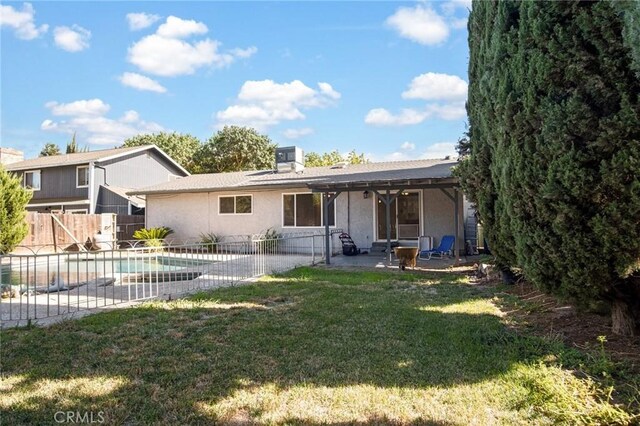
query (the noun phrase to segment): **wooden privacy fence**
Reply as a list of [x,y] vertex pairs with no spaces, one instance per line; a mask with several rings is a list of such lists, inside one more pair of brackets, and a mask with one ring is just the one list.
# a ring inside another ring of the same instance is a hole
[[132,239],[133,231],[144,227],[144,216],[139,216],[87,214],[55,214],[55,219],[48,213],[27,212],[28,233],[21,243],[20,246],[56,246],[60,248],[65,248],[77,242],[83,243],[100,232],[109,236],[109,240],[113,239],[124,240]]

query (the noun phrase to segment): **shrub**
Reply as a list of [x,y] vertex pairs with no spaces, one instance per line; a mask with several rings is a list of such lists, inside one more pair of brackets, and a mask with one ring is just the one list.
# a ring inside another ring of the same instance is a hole
[[8,172],[0,165],[0,254],[10,253],[24,238],[28,232],[28,226],[26,222],[26,212],[25,208],[31,198],[32,193],[22,187],[20,179]]
[[200,241],[205,247],[208,252],[217,252],[217,244],[221,242],[221,237],[220,237],[214,233],[210,232],[208,233],[204,233],[200,234]]
[[277,249],[278,245],[278,240],[282,238],[282,235],[273,228],[269,228],[254,237],[254,241],[257,240],[258,244],[257,249],[261,252],[273,252]]
[[166,227],[156,227],[154,228],[143,228],[138,230],[133,233],[133,238],[137,240],[144,240],[147,247],[159,247],[163,246],[163,240],[169,235],[173,233],[173,229]]

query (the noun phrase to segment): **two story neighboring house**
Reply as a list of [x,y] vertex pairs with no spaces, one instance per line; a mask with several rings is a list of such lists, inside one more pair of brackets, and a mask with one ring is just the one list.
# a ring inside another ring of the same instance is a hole
[[126,195],[128,191],[169,181],[189,175],[187,171],[154,144],[138,147],[120,148],[42,157],[17,162],[6,165],[6,169],[20,176],[25,187],[33,190],[33,196],[27,207],[28,211],[46,212],[89,213],[143,214],[145,205],[144,198]]

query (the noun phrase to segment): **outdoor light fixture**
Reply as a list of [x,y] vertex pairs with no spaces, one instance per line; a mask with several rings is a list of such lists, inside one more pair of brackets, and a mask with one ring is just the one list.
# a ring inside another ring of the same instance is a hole
[[366,199],[369,197],[369,191],[365,190],[363,193],[363,198]]

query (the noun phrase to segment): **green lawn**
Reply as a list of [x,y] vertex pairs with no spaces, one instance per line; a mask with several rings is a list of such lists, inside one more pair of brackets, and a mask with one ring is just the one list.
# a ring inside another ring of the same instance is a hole
[[505,302],[494,289],[471,286],[465,276],[448,272],[429,274],[336,271],[319,268],[302,268],[282,276],[265,278],[257,284],[202,293],[187,300],[149,303],[138,307],[99,314],[45,328],[4,330],[2,334],[0,405],[3,424],[55,424],[54,415],[57,411],[101,412],[106,424],[329,424],[424,424],[447,425],[490,424],[593,424],[633,422],[628,393],[614,391],[618,404],[611,402],[609,390],[597,376],[598,359],[517,330],[496,306]]

